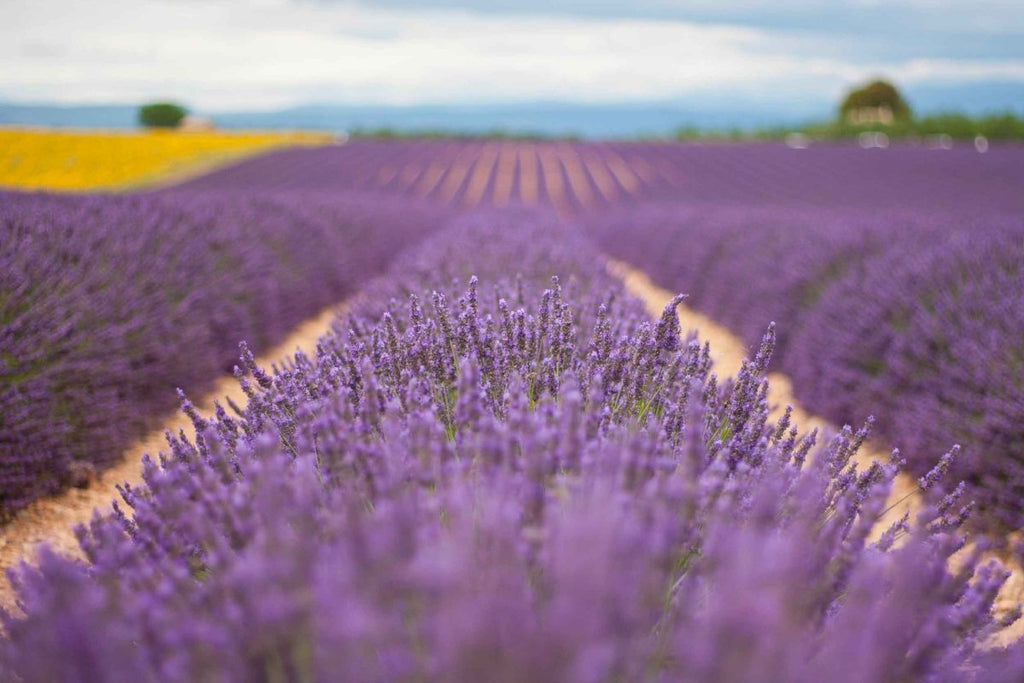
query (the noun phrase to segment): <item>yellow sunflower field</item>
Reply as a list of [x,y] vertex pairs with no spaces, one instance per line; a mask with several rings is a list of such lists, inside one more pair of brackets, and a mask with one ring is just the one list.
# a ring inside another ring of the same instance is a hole
[[73,191],[124,189],[170,181],[201,172],[242,157],[284,146],[328,144],[335,139],[327,134],[303,132],[147,131],[66,131],[20,128],[0,128],[0,188],[37,189]]

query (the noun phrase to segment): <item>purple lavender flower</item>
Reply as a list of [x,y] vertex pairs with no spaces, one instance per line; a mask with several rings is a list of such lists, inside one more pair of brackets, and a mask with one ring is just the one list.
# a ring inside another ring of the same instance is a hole
[[[884,464],[860,472],[851,459],[867,432],[844,431],[812,454],[813,436],[801,436],[788,418],[768,422],[764,374],[775,335],[770,329],[757,356],[737,378],[719,383],[709,372],[708,348],[690,342],[666,348],[639,303],[625,295],[578,233],[541,215],[515,216],[521,229],[508,231],[503,213],[468,216],[398,259],[386,277],[372,282],[353,312],[320,342],[315,360],[301,355],[250,386],[251,400],[240,416],[196,418],[197,439],[173,438],[159,462],[146,461],[145,490],[124,492],[131,514],[96,520],[80,534],[87,564],[45,554],[41,566],[16,573],[25,616],[4,615],[0,671],[23,680],[397,680],[658,680],[741,681],[771,678],[800,681],[977,679],[991,671],[1024,672],[1018,651],[985,652],[983,640],[1003,624],[991,607],[1003,574],[972,556],[953,574],[946,563],[963,545],[956,526],[937,528],[938,508],[907,529],[898,547],[868,542],[897,468]],[[443,305],[419,305],[432,290]],[[510,277],[509,264],[520,265],[522,278]]]
[[281,340],[296,324],[349,294],[386,265],[399,247],[417,242],[442,222],[439,211],[406,201],[383,202],[366,196],[290,193],[256,196],[233,193],[177,192],[145,196],[70,196],[0,193],[0,382],[0,520],[37,497],[74,483],[79,465],[104,469],[175,404],[174,387],[201,393],[219,373],[231,369],[240,339],[245,338],[259,351]]

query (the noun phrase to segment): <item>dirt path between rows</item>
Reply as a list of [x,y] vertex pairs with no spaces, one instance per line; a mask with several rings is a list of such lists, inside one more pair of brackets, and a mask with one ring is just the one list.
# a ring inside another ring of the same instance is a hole
[[[757,350],[749,348],[731,332],[708,317],[681,304],[677,310],[683,332],[696,331],[699,338],[710,343],[710,349],[715,371],[720,377],[734,376],[739,370],[744,359],[752,357]],[[816,427],[822,434],[833,434],[838,430],[825,419],[812,415],[800,406],[793,393],[791,381],[781,373],[769,373],[769,399],[773,419],[781,416],[787,405],[793,407],[793,422],[805,433]],[[650,315],[657,319],[676,293],[659,287],[644,273],[621,261],[609,260],[608,271],[622,281],[628,292],[642,300]],[[892,508],[875,527],[876,537],[909,510],[912,520],[921,503],[916,480],[909,475],[901,474],[895,482],[889,499]],[[1013,573],[1003,586],[996,603],[996,612],[1001,613],[1013,610],[1024,600],[1024,571],[1021,567],[1009,566]],[[869,441],[859,451],[857,461],[863,465],[888,458],[889,453],[880,443]],[[1005,645],[1024,636],[1024,618],[993,637],[991,645]]]
[[[85,489],[72,489],[61,494],[36,501],[16,515],[10,523],[0,528],[0,592],[0,605],[8,609],[16,607],[14,595],[5,572],[23,560],[32,562],[39,544],[46,542],[59,552],[74,557],[80,557],[81,553],[73,531],[76,525],[87,523],[96,509],[107,515],[111,510],[111,503],[119,498],[115,485],[127,482],[137,486],[141,481],[141,461],[144,454],[155,454],[166,449],[165,428],[177,433],[181,428],[191,435],[193,426],[185,415],[178,411],[168,416],[163,426],[142,438],[125,451],[122,463],[105,471]],[[345,310],[345,303],[331,307],[301,324],[281,343],[259,358],[259,365],[266,367],[290,357],[299,349],[309,355],[315,354],[317,340],[329,330],[335,317]],[[218,380],[213,390],[200,400],[194,402],[201,413],[211,416],[214,401],[229,397],[242,407],[247,400],[234,377],[226,375]]]

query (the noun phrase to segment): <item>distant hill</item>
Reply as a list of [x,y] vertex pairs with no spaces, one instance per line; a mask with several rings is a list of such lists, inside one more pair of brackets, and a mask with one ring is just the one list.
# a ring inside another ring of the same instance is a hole
[[372,106],[312,105],[265,113],[224,113],[214,115],[218,125],[229,127],[275,128],[288,127],[323,129],[380,129],[482,133],[500,131],[558,136],[573,135],[584,137],[626,137],[667,135],[684,124],[712,129],[747,128],[784,124],[792,118],[783,111],[750,107],[695,107],[677,103],[656,102],[620,104],[529,103],[454,106],[430,105],[398,107]]
[[[828,109],[823,102],[795,113],[790,103],[761,103],[721,100],[713,102],[649,102],[614,104],[538,102],[501,104],[421,105],[406,106],[313,104],[266,112],[196,112],[212,117],[219,128],[304,129],[336,131],[387,129],[399,131],[434,131],[480,133],[494,132],[533,133],[550,136],[615,137],[664,136],[683,126],[715,130],[746,129],[795,123],[817,116]],[[90,128],[122,128],[136,126],[136,107],[128,105],[63,107],[0,103],[0,124],[63,126]]]
[[[771,100],[756,100],[723,92],[716,94],[703,93],[670,101],[609,104],[593,103],[526,102],[518,103],[396,106],[380,105],[311,104],[270,112],[196,112],[210,116],[220,128],[306,129],[336,131],[389,128],[398,131],[435,131],[481,133],[498,131],[550,135],[575,135],[592,138],[613,137],[666,136],[683,127],[712,131],[792,126],[833,118],[837,104],[824,97],[793,97],[778,95]],[[1024,83],[982,83],[962,85],[912,85],[902,88],[916,115],[954,110],[973,115],[1011,110],[1024,115]],[[0,124],[123,128],[136,126],[135,105],[77,106],[0,103]]]
[[91,128],[126,128],[135,127],[137,123],[137,107],[130,105],[89,105],[83,106],[31,105],[6,103],[0,102],[0,124],[10,124]]

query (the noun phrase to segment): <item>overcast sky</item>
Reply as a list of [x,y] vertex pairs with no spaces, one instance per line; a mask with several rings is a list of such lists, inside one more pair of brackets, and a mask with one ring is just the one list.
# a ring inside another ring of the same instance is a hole
[[837,97],[844,88],[875,75],[885,75],[899,84],[1001,82],[1024,83],[1024,0],[858,0],[842,3],[832,0],[693,0],[376,0],[372,3],[341,0],[4,0],[0,1],[0,99],[25,102],[107,103],[171,97],[203,110],[266,109],[311,102],[390,104],[559,100],[584,101],[663,100],[709,93],[749,97]]

